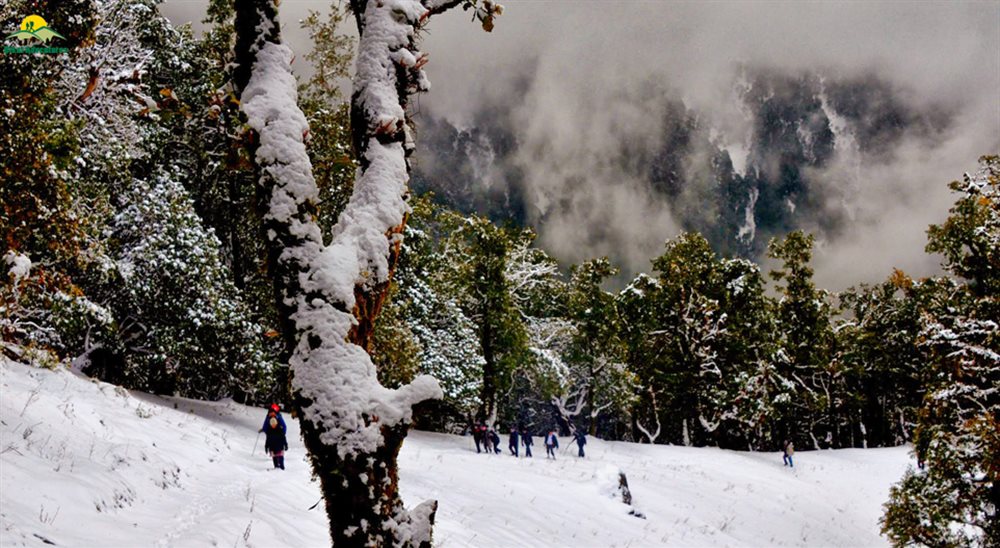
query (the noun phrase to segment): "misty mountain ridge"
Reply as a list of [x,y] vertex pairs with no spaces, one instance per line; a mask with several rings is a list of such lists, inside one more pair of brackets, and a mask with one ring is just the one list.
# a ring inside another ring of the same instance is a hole
[[[634,130],[626,117],[612,126],[610,150],[601,150],[602,174],[620,174],[618,179],[603,176],[602,185],[623,185],[635,180],[659,208],[666,208],[681,230],[702,232],[720,254],[758,260],[765,254],[768,239],[801,228],[815,233],[820,240],[835,237],[854,221],[861,185],[878,183],[864,180],[863,165],[891,161],[897,148],[907,139],[916,139],[929,146],[949,128],[950,116],[935,105],[923,104],[874,74],[842,77],[813,72],[799,73],[744,67],[736,76],[731,93],[744,119],[715,125],[713,113],[694,110],[677,92],[660,82],[649,82],[637,91],[622,92],[621,101],[658,106],[642,124],[655,126]],[[437,201],[461,211],[532,226],[544,234],[548,222],[568,215],[591,219],[592,209],[602,208],[601,200],[587,200],[575,192],[551,191],[552,183],[532,180],[533,164],[546,162],[547,144],[527,146],[519,131],[525,116],[517,114],[519,93],[482,102],[469,123],[461,127],[432,111],[422,116],[412,186],[417,192],[434,191]],[[555,189],[573,189],[585,182],[579,173],[555,184]],[[591,240],[615,239],[590,223],[586,237]],[[528,90],[534,83],[527,78],[518,84]]]

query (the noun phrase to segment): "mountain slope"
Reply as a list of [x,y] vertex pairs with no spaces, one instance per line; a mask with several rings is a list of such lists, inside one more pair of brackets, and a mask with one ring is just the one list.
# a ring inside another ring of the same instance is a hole
[[[0,546],[43,545],[44,539],[62,546],[321,546],[329,543],[322,508],[307,509],[320,499],[318,485],[311,481],[294,420],[288,420],[290,445],[285,472],[273,471],[260,443],[251,455],[264,411],[227,402],[210,403],[132,393],[64,371],[48,371],[6,361],[0,369]],[[884,545],[876,524],[889,487],[910,463],[906,448],[798,453],[795,471],[782,467],[780,455],[591,441],[586,459],[576,459],[576,447],[563,447],[556,462],[546,460],[538,437],[533,460],[475,453],[469,438],[413,431],[400,454],[401,489],[408,505],[433,497],[440,501],[435,535],[438,546],[488,545],[600,546],[699,545]],[[619,467],[627,473],[636,506],[647,519],[629,516],[629,508],[613,497]]]

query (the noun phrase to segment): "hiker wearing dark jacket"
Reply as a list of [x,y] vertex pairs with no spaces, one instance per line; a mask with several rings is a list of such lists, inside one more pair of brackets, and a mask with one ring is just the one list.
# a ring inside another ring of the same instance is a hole
[[492,433],[485,425],[481,425],[481,433],[484,445],[485,452],[488,454],[493,454],[493,440]]
[[277,404],[272,404],[259,432],[267,432],[270,426],[269,422],[271,418],[276,418],[278,422],[278,425],[283,433],[287,433],[287,428],[280,412],[280,406]]
[[519,457],[519,434],[518,430],[515,426],[511,431],[509,435],[509,443],[508,447],[512,455],[512,456]]
[[477,453],[481,453],[481,445],[484,441],[483,430],[481,430],[479,423],[472,425],[472,431],[473,439],[475,443]]
[[522,428],[520,436],[525,449],[526,458],[531,458],[532,456],[531,448],[533,444],[531,432]]
[[585,457],[584,448],[586,441],[586,434],[582,431],[577,430],[574,434],[574,439],[578,446],[578,457]]
[[545,442],[547,459],[550,455],[552,459],[556,459],[555,449],[559,448],[558,441],[555,430],[551,430],[545,437]]
[[496,454],[500,454],[502,451],[499,445],[501,440],[499,435],[496,431],[496,429],[491,429],[489,433],[494,449]]
[[277,418],[273,417],[268,422],[269,427],[266,431],[265,452],[271,455],[273,463],[275,468],[285,469],[284,462],[284,453],[288,448],[287,439],[283,430],[279,424]]

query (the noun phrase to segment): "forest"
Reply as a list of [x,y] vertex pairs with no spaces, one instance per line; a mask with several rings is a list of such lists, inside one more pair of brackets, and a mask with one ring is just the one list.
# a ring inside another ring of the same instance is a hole
[[[799,229],[769,240],[765,252],[771,269],[743,256],[716,253],[706,236],[690,230],[669,239],[643,272],[622,284],[620,268],[605,256],[565,265],[538,246],[532,227],[457,211],[431,193],[401,192],[402,222],[375,232],[390,257],[357,266],[369,286],[340,278],[338,245],[369,245],[351,227],[385,211],[356,205],[394,169],[377,146],[409,151],[414,144],[405,96],[426,89],[420,69],[427,59],[413,47],[388,50],[401,68],[398,132],[356,104],[380,102],[375,77],[363,87],[368,30],[381,28],[374,1],[356,0],[300,22],[314,48],[300,57],[312,68],[305,77],[263,69],[287,63],[272,2],[211,1],[203,34],[171,24],[150,0],[15,1],[0,7],[5,22],[33,9],[62,34],[68,54],[0,56],[0,250],[4,263],[0,293],[0,334],[5,358],[50,368],[67,367],[129,389],[208,400],[226,398],[259,405],[278,401],[300,414],[313,403],[340,396],[303,387],[323,375],[319,366],[354,359],[323,339],[342,313],[351,317],[349,339],[370,356],[379,384],[413,407],[412,415],[387,403],[362,414],[364,427],[333,426],[328,412],[306,413],[317,441],[307,441],[317,469],[362,465],[343,453],[349,439],[361,454],[379,453],[363,429],[379,422],[388,447],[402,442],[406,426],[462,434],[476,422],[573,434],[577,429],[606,440],[771,452],[791,440],[799,450],[911,445],[924,469],[910,471],[893,487],[882,530],[897,545],[993,545],[1000,540],[1000,159],[989,154],[950,184],[954,201],[945,221],[928,227],[926,252],[941,257],[942,275],[917,278],[895,269],[880,282],[831,293],[813,282],[814,236]],[[503,7],[489,1],[426,2],[419,18],[388,2],[418,32],[428,15],[456,5],[467,8],[485,31],[502,22]],[[294,193],[305,165],[316,192],[307,200]],[[324,454],[317,444],[336,433],[341,445],[329,444]],[[417,524],[406,538],[415,545],[424,541]],[[339,523],[330,534],[357,542]],[[343,31],[357,21],[361,42]],[[290,189],[283,205],[273,186]],[[354,77],[354,94],[343,86]]]

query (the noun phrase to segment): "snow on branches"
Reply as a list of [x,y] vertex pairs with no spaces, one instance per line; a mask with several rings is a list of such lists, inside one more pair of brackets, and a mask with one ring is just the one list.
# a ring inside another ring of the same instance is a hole
[[349,311],[354,307],[354,286],[387,278],[389,242],[384,233],[401,222],[406,206],[401,197],[406,175],[402,148],[397,143],[385,146],[375,141],[368,151],[369,169],[358,179],[355,198],[341,216],[331,245],[324,247],[315,218],[300,206],[315,202],[318,193],[303,140],[308,125],[296,102],[295,80],[290,69],[292,51],[285,45],[268,42],[261,47],[248,85],[243,94],[243,110],[261,139],[256,158],[266,177],[274,181],[267,219],[283,225],[298,241],[296,246],[286,247],[279,260],[297,268],[302,291],[284,298],[295,300],[293,319],[301,336],[291,360],[296,387],[311,404],[302,410],[315,424],[324,424],[323,442],[336,446],[342,457],[376,450],[381,440],[380,427],[410,420],[413,404],[425,399],[442,397],[437,381],[428,376],[419,377],[409,385],[394,391],[379,386],[373,364],[363,348],[345,341],[355,319]]

